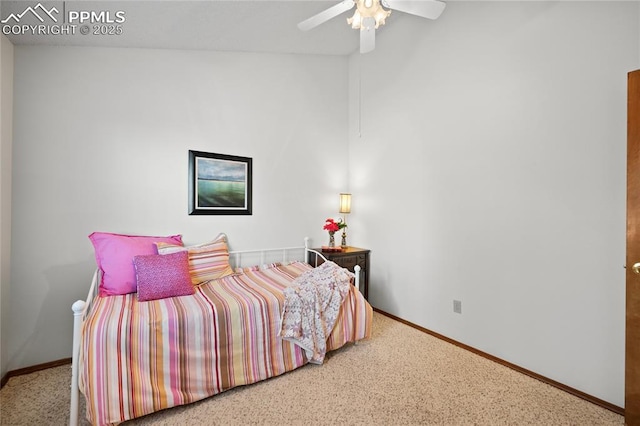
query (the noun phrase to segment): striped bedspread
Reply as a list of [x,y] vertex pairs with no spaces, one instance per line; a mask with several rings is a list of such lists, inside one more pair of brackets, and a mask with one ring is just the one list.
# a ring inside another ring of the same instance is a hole
[[[135,294],[97,298],[84,323],[80,365],[80,388],[87,400],[87,418],[95,425],[118,423],[166,408],[190,403],[238,386],[252,383],[285,373],[308,363],[301,348],[279,337],[281,311],[284,301],[284,290],[298,276],[312,267],[300,261],[286,265],[276,264],[261,268],[246,268],[237,273],[199,286],[194,295],[138,303]],[[328,350],[337,349],[346,343],[369,337],[371,332],[372,308],[352,285],[344,300],[338,320],[327,342]]]

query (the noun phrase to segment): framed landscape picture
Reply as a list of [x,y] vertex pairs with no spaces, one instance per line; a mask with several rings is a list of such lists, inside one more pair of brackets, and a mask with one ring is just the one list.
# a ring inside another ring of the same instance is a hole
[[189,150],[189,215],[252,215],[252,158],[211,153]]

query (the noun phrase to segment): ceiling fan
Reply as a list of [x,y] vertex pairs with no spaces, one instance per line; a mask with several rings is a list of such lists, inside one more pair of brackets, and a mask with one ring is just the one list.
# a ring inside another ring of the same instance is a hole
[[[391,14],[391,9],[406,13],[430,19],[436,19],[441,15],[446,5],[443,1],[436,0],[343,0],[343,1],[299,23],[298,28],[303,31],[307,31],[357,6],[353,17],[347,19],[348,24],[354,29],[360,29],[360,53],[366,53],[375,49],[375,29],[384,24],[387,17]],[[385,10],[383,6],[389,9]]]

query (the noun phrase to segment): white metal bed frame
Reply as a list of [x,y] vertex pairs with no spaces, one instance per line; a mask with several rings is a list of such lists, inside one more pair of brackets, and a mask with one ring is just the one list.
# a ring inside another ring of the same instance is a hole
[[[97,268],[93,275],[92,281],[86,301],[79,300],[72,304],[72,309],[74,318],[73,325],[72,366],[70,415],[69,426],[78,426],[79,404],[79,379],[78,375],[80,348],[82,325],[89,310],[98,292],[98,284],[101,278],[99,270]],[[247,266],[260,265],[270,262],[280,261],[284,263],[290,260],[302,260],[300,259],[290,259],[289,254],[294,251],[304,251],[304,261],[309,264],[309,254],[312,253],[316,254],[314,267],[318,266],[318,257],[324,261],[328,259],[321,253],[313,249],[309,248],[309,237],[304,238],[305,246],[265,249],[234,251],[229,252],[231,263],[234,269],[238,267]],[[260,263],[243,264],[241,257],[252,254],[260,256]],[[359,291],[360,273],[360,265],[354,266],[355,278],[355,286]],[[272,257],[268,257],[268,253],[281,252],[282,256],[280,260],[276,260]]]

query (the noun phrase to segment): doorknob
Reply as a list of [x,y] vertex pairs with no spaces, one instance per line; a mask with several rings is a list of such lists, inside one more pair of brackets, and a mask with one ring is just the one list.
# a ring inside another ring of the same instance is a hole
[[640,262],[636,263],[632,266],[632,271],[636,274],[640,274]]

